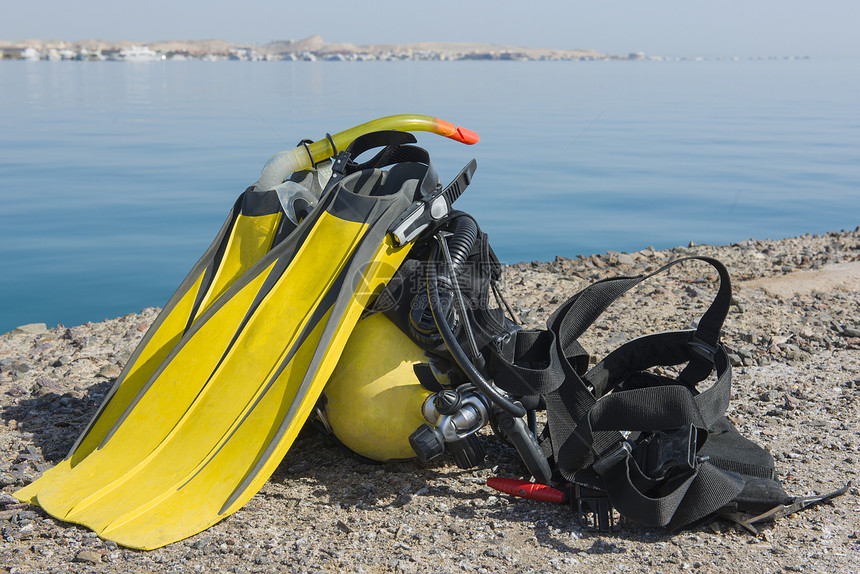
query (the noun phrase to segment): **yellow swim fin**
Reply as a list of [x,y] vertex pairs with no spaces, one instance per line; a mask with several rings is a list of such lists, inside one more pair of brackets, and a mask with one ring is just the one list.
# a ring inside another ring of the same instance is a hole
[[[20,499],[32,502],[37,490],[45,488],[53,478],[73,467],[99,446],[132,403],[155,372],[202,314],[277,243],[296,229],[286,216],[276,191],[255,191],[252,186],[238,198],[213,242],[194,266],[168,301],[140,342],[117,380],[88,426],[73,446],[65,460],[45,473],[40,480],[20,490],[16,494]],[[310,192],[319,195],[322,191],[322,182],[315,170],[292,175],[293,182],[307,186]]]
[[473,132],[435,117],[413,114],[400,114],[372,120],[319,140],[278,154],[269,159],[258,182],[239,197],[216,238],[170,298],[134,352],[101,406],[64,461],[42,475],[42,479],[18,491],[16,497],[33,503],[38,490],[46,487],[54,475],[61,475],[99,446],[153,375],[197,319],[206,310],[240,277],[274,246],[295,230],[299,221],[298,212],[308,207],[306,194],[294,203],[284,196],[282,187],[298,186],[317,198],[328,179],[327,160],[351,144],[358,137],[381,130],[427,131],[467,144],[475,144],[480,138]]
[[[407,144],[413,136],[388,132],[358,138],[353,149],[338,155],[333,174],[318,203],[291,232],[282,237],[283,209],[263,209],[265,202],[276,205],[277,197],[261,195],[259,209],[238,205],[213,244],[162,312],[98,413],[65,461],[16,494],[19,499],[31,501],[61,520],[86,525],[102,537],[133,548],[152,549],[193,535],[235,511],[256,493],[278,465],[313,408],[362,312],[402,263],[419,231],[441,213],[439,197],[449,210],[455,195],[443,193],[425,150]],[[367,164],[356,166],[349,155],[377,145],[385,148]]]

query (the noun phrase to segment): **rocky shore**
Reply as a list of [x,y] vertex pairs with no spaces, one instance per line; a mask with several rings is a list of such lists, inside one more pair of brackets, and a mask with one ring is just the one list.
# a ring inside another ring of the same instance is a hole
[[[730,523],[719,522],[677,534],[623,523],[615,533],[599,534],[582,529],[569,507],[511,498],[483,485],[490,476],[520,476],[523,471],[513,450],[486,435],[487,459],[480,468],[462,471],[447,458],[427,466],[411,461],[372,466],[352,458],[318,434],[306,429],[262,491],[240,511],[199,535],[151,552],[132,551],[101,540],[86,529],[52,519],[37,508],[18,503],[10,494],[64,457],[155,316],[157,309],[75,327],[26,325],[0,336],[0,563],[6,572],[514,572],[860,572],[860,504],[856,487],[860,437],[860,228],[850,231],[772,241],[751,240],[724,246],[691,245],[663,251],[653,249],[512,265],[506,269],[505,294],[526,326],[539,327],[562,301],[592,281],[610,276],[647,273],[680,256],[707,255],[724,261],[733,276],[734,296],[724,333],[734,366],[730,417],[745,436],[767,447],[775,456],[781,482],[792,495],[830,492],[853,480],[849,493],[833,501],[781,519],[753,535]],[[597,358],[626,340],[649,332],[689,327],[709,305],[716,286],[716,274],[705,264],[685,263],[645,283],[610,307],[581,342]]]

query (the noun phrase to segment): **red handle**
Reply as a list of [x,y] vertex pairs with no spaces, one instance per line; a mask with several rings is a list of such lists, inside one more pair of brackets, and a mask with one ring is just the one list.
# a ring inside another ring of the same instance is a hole
[[557,503],[561,503],[565,501],[567,497],[565,493],[550,486],[516,479],[496,477],[487,478],[486,485],[498,491],[508,494],[529,499]]

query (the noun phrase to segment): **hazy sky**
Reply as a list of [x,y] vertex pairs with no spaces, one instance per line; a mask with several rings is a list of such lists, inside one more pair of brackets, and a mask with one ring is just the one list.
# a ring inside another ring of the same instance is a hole
[[427,2],[403,0],[325,0],[321,1],[271,0],[77,0],[6,0],[0,14],[0,40],[47,39],[79,40],[88,38],[141,41],[218,38],[229,41],[264,44],[272,40],[297,39],[319,33],[328,42],[375,43],[402,43],[422,41],[471,41],[550,48],[588,48],[617,55],[640,50],[652,55],[679,56],[757,56],[761,55],[860,56],[860,3],[856,0],[678,0],[626,1],[524,0],[431,0]]

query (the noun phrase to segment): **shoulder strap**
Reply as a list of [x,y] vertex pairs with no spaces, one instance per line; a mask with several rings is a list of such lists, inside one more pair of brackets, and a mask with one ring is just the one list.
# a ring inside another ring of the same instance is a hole
[[[728,272],[719,260],[706,257],[691,257],[676,260],[647,275],[606,279],[588,286],[565,301],[547,320],[547,330],[517,332],[491,349],[491,367],[498,386],[513,395],[548,394],[573,377],[583,374],[588,363],[588,355],[578,342],[579,338],[612,303],[632,288],[676,265],[694,260],[706,261],[716,269],[720,278],[719,290],[713,302],[700,321],[691,341],[691,349],[695,354],[682,377],[690,386],[702,380],[713,370],[713,355],[719,342],[720,331],[731,302],[731,287]],[[611,389],[597,388],[594,393],[583,384],[583,391],[590,396],[601,396]],[[702,364],[693,368],[692,363]]]

